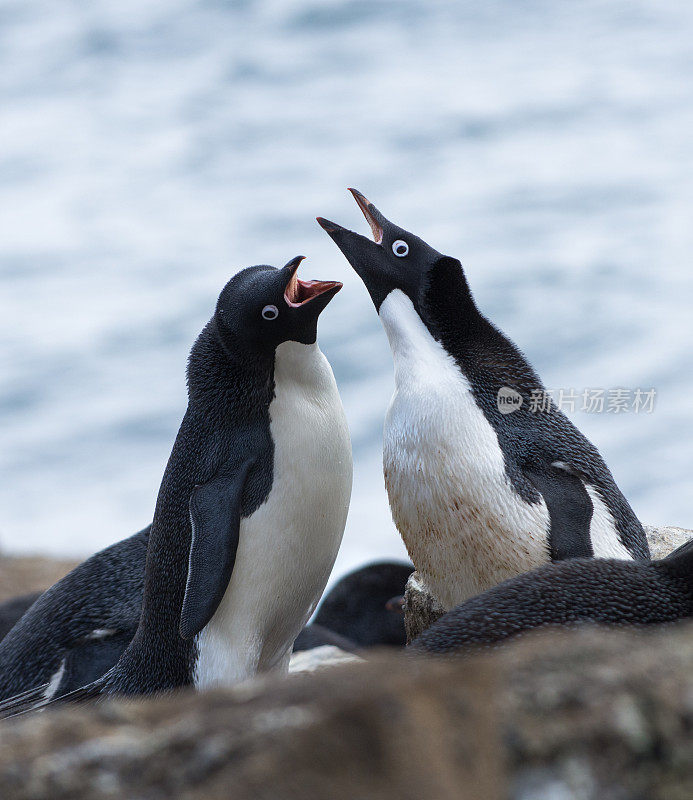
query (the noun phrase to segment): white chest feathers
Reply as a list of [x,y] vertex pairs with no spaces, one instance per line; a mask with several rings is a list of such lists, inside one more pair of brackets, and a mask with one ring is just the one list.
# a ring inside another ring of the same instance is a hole
[[509,577],[534,568],[548,560],[549,517],[545,503],[528,504],[514,491],[505,473],[504,459],[495,431],[475,402],[469,384],[453,359],[431,335],[407,296],[397,289],[389,294],[380,308],[380,316],[388,336],[394,359],[396,389],[386,416],[384,430],[384,474],[393,518],[418,572],[447,609]]
[[325,587],[340,545],[348,512],[352,481],[352,453],[347,423],[331,367],[315,343],[309,346],[287,341],[277,348],[275,363],[275,397],[270,406],[270,425],[274,448],[273,483],[267,500],[249,517],[241,521],[239,546],[231,579],[216,614],[199,635],[195,682],[198,687],[233,684],[263,670],[287,667],[294,639],[309,619]]

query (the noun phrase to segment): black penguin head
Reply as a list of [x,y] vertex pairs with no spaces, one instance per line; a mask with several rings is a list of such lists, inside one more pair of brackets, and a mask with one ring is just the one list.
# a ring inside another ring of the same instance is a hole
[[385,298],[395,289],[403,291],[410,299],[424,321],[431,317],[437,304],[435,294],[447,295],[447,303],[453,298],[471,300],[471,296],[459,261],[443,255],[420,238],[388,221],[381,212],[357,190],[349,188],[371,228],[374,241],[318,216],[317,221],[337,245],[365,284],[378,311]]
[[405,646],[406,636],[401,609],[390,603],[393,596],[403,593],[408,579],[414,569],[412,564],[396,562],[377,562],[353,571],[340,579],[324,598],[314,618],[314,622],[354,642],[361,647],[384,645]]
[[320,314],[342,286],[340,282],[315,280],[303,281],[297,277],[297,270],[304,256],[297,256],[280,269],[266,265],[249,267],[236,274],[227,284],[220,294],[215,313],[215,319],[221,340],[231,349],[235,349],[240,345],[245,345],[256,351],[271,352],[280,344],[287,341],[294,341],[305,344],[315,343],[317,336],[317,321]]

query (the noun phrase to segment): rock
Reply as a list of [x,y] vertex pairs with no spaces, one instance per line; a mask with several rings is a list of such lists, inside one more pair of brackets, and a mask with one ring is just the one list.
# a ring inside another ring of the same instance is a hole
[[[437,601],[419,575],[415,571],[410,577],[406,587],[404,610],[408,644],[444,614],[445,610]],[[667,526],[644,526],[645,531],[653,560],[663,558],[693,537],[693,530]]]
[[356,800],[626,800],[688,800],[693,794],[693,623],[645,632],[580,629],[538,633],[488,653],[463,659],[420,659],[398,652],[305,675],[258,680],[229,691],[198,694],[183,691],[166,697],[56,708],[0,723],[0,797],[15,800],[166,800]]
[[340,666],[312,674],[250,683],[231,691],[199,694],[181,692],[163,698],[58,708],[5,721],[0,727],[0,797],[21,800],[106,800],[118,798],[196,800],[387,800],[446,800],[499,799],[500,753],[493,708],[488,705],[496,686],[493,670],[481,663],[423,663],[399,656]]
[[445,610],[432,594],[418,572],[413,572],[407,581],[404,598],[404,614],[406,635],[408,644],[444,614]]
[[32,556],[19,557],[4,555],[0,555],[0,602],[18,596],[44,590],[63,577],[77,565],[79,561],[56,559]]
[[289,673],[311,672],[340,664],[364,660],[357,656],[332,645],[325,645],[293,653],[290,660]]
[[693,537],[693,531],[687,529],[669,526],[644,526],[651,554],[653,560],[661,559],[685,543]]
[[499,674],[505,676],[502,708],[509,774],[509,800],[547,800],[557,798],[592,800],[682,800],[693,797],[693,739],[689,733],[693,716],[693,624],[689,622],[643,633],[597,629],[581,629],[533,636],[499,651]]

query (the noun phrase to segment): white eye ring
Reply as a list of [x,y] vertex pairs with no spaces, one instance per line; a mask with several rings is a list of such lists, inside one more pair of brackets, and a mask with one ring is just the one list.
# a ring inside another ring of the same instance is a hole
[[409,247],[407,243],[403,240],[395,240],[392,245],[392,250],[394,254],[398,257],[404,257],[408,255],[409,251]]
[[268,305],[263,308],[261,313],[263,318],[267,320],[273,320],[277,318],[279,314],[278,308],[274,305]]

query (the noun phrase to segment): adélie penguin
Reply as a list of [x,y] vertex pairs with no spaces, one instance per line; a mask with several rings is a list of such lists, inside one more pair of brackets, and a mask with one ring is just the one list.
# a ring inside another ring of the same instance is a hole
[[354,570],[341,578],[323,598],[310,624],[304,629],[296,640],[294,650],[305,650],[324,645],[334,645],[351,652],[377,646],[391,646],[402,647],[407,643],[402,610],[395,604],[389,604],[392,598],[403,594],[407,581],[413,570],[413,565],[407,563],[386,561],[372,563]]
[[693,541],[689,541],[664,559],[653,561],[598,559],[576,559],[544,565],[536,570],[512,578],[480,595],[473,597],[447,613],[413,641],[409,648],[414,652],[440,654],[463,654],[475,648],[496,645],[535,629],[586,624],[624,627],[669,624],[693,616]]
[[11,606],[3,606],[4,615],[11,627],[0,643],[0,699],[11,698],[15,695],[45,684],[45,688],[36,694],[39,699],[46,700],[60,696],[100,677],[114,665],[133,637],[140,620],[149,527],[94,554],[40,595],[26,608],[22,609],[21,597]]
[[[332,371],[316,342],[318,316],[341,287],[338,282],[302,281],[296,275],[302,257],[296,257],[282,269],[266,266],[249,267],[233,277],[222,291],[213,316],[192,347],[188,367],[188,405],[162,481],[149,534],[141,615],[134,637],[114,667],[99,680],[73,695],[75,699],[107,694],[150,694],[189,685],[201,688],[232,684],[260,672],[287,667],[293,643],[313,611],[329,577],[344,531],[352,483],[351,445],[346,420]],[[16,710],[10,702],[4,705],[5,714]]]
[[[553,403],[543,412],[531,400],[545,391],[540,379],[518,348],[478,311],[460,262],[435,250],[420,238],[388,221],[359,191],[350,190],[372,229],[373,241],[323,218],[317,219],[365,283],[389,339],[394,360],[395,390],[384,424],[384,475],[393,518],[416,568],[442,605],[448,609],[512,576],[535,568],[548,561],[577,557],[650,558],[643,529],[597,450]],[[501,398],[522,398],[508,414]]]

